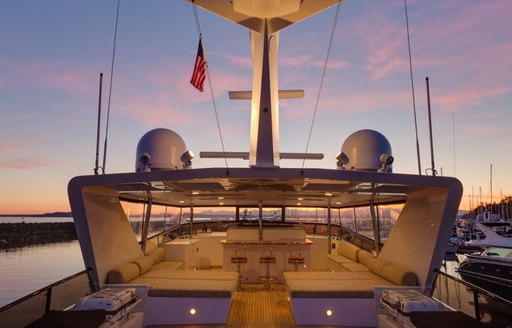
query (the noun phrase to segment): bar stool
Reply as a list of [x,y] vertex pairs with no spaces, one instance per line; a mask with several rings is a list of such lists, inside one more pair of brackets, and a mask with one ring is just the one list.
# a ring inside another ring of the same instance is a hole
[[266,268],[265,274],[259,277],[259,279],[263,284],[264,288],[262,289],[267,290],[272,290],[272,284],[276,279],[276,277],[271,275],[270,272],[270,264],[275,264],[276,262],[276,257],[272,254],[273,250],[273,249],[272,245],[270,248],[270,252],[269,256],[264,254],[263,246],[261,246],[261,255],[259,259],[259,263],[265,264]]
[[242,284],[247,281],[247,277],[242,275],[241,271],[241,267],[242,265],[247,263],[248,261],[246,254],[245,256],[246,251],[246,247],[244,244],[244,250],[242,255],[238,255],[237,252],[237,247],[236,244],[234,250],[235,252],[233,256],[231,256],[231,263],[236,264],[237,266],[238,277],[237,284],[237,290],[242,290],[244,289]]
[[296,256],[293,255],[293,251],[291,246],[290,248],[290,255],[288,259],[288,263],[294,265],[295,271],[298,271],[298,266],[300,265],[304,265],[305,263],[305,259],[301,254],[301,248],[299,247],[298,255]]

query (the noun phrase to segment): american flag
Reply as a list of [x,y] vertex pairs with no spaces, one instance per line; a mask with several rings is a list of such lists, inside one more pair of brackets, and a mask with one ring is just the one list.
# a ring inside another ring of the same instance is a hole
[[205,68],[206,62],[203,51],[202,40],[200,37],[199,42],[198,49],[192,76],[190,83],[201,92],[203,92],[203,86],[206,74]]

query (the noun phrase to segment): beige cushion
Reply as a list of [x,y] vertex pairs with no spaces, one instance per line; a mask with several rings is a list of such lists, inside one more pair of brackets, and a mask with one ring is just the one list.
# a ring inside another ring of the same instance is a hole
[[152,240],[146,240],[145,249],[145,250],[144,254],[147,255],[158,247],[157,241],[154,239],[150,239]]
[[143,256],[131,262],[138,266],[140,271],[140,274],[143,274],[150,270],[153,266],[153,261],[152,257],[148,256]]
[[219,298],[231,298],[237,287],[237,279],[223,280],[214,280],[185,279],[153,278],[149,278],[141,277],[134,280],[133,283],[140,284],[149,284],[148,296],[153,297],[197,297],[206,298],[210,297]]
[[368,271],[364,272],[341,272],[319,271],[313,271],[299,272],[290,271],[288,272],[283,272],[283,278],[285,282],[291,280],[315,280],[319,281],[338,280],[375,280],[380,278],[380,277]]
[[107,279],[107,284],[123,284],[128,282],[138,277],[140,273],[140,269],[136,264],[132,263],[126,263],[108,272]]
[[370,260],[375,258],[375,256],[371,253],[367,251],[363,250],[359,250],[358,255],[358,262],[366,266],[368,266],[368,264]]
[[388,261],[376,258],[374,259],[369,260],[368,266],[370,271],[371,272],[379,276],[381,276],[382,268],[390,263]]
[[340,263],[338,264],[343,270],[351,272],[362,272],[369,271],[368,267],[367,266],[360,263],[356,263],[352,262],[353,263]]
[[360,249],[356,246],[344,240],[340,240],[338,243],[338,254],[346,257],[353,261],[357,262],[358,260],[357,254]]
[[336,253],[332,253],[334,254],[327,254],[326,257],[331,261],[337,264],[341,263],[354,262],[344,256],[340,255]]
[[286,288],[289,295],[294,298],[374,298],[374,286],[392,286],[392,283],[384,279],[376,277],[375,279],[353,280],[331,280],[327,281],[311,280],[286,280]]
[[153,262],[153,266],[154,265],[163,261],[165,257],[165,250],[163,247],[159,247],[155,249],[148,253],[148,256],[152,258]]
[[168,279],[201,280],[215,281],[220,280],[238,280],[238,273],[229,271],[204,271],[182,270],[152,270],[140,277],[142,278],[157,278]]
[[162,261],[156,264],[155,264],[151,270],[151,272],[161,270],[167,271],[172,270],[181,270],[184,268],[184,264],[186,264],[182,261]]
[[414,286],[418,285],[417,275],[413,272],[402,267],[391,263],[386,265],[382,268],[381,277],[397,285],[406,286]]

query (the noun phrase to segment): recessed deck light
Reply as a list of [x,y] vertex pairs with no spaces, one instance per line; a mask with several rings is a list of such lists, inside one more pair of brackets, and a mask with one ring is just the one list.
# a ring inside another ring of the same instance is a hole
[[196,309],[195,308],[191,308],[189,311],[189,312],[191,315],[195,315],[196,313]]
[[331,309],[327,309],[326,311],[326,315],[330,317],[330,315],[331,317],[333,313]]

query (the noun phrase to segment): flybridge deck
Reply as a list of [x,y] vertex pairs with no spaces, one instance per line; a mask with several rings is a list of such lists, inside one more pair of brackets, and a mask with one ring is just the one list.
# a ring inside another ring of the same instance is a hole
[[[225,207],[270,207],[274,206],[297,207],[298,198],[304,207],[331,209],[364,206],[376,206],[384,204],[405,203],[395,226],[396,233],[392,232],[380,255],[405,265],[414,264],[422,285],[429,289],[435,277],[435,271],[441,264],[462,194],[460,181],[452,178],[340,170],[304,169],[229,169],[217,168],[118,174],[76,177],[69,184],[69,194],[72,209],[87,267],[95,268],[95,280],[99,285],[109,268],[99,268],[97,260],[109,256],[107,251],[104,255],[96,253],[94,244],[114,233],[133,234],[130,227],[120,228],[115,220],[122,219],[128,225],[121,201],[140,202],[180,207],[218,207],[221,201]],[[110,224],[114,224],[111,229],[103,229]],[[139,246],[133,237],[135,250]],[[116,246],[111,244],[113,253]],[[102,245],[104,251],[107,245]],[[133,256],[128,252],[127,257]]]
[[[373,130],[361,130],[352,134],[345,142],[335,164],[337,169],[280,168],[280,158],[322,158],[317,154],[281,153],[279,147],[279,98],[301,96],[301,90],[279,90],[277,68],[279,32],[284,29],[340,2],[339,0],[232,1],[218,0],[194,0],[193,4],[250,29],[253,71],[252,90],[230,93],[233,99],[251,99],[251,126],[249,152],[202,153],[206,156],[242,157],[249,160],[248,168],[192,168],[192,155],[179,135],[167,129],[155,129],[143,136],[137,147],[136,166],[139,172],[76,177],[69,182],[68,193],[85,265],[91,269],[92,282],[99,289],[116,283],[123,287],[140,284],[146,324],[224,323],[229,312],[238,275],[227,259],[247,247],[252,281],[260,277],[258,254],[266,261],[266,269],[276,264],[278,277],[267,274],[268,281],[287,281],[286,290],[297,324],[337,324],[353,326],[371,326],[377,323],[376,300],[382,291],[381,287],[414,288],[424,293],[430,291],[442,262],[462,194],[461,182],[453,178],[390,173],[393,160],[389,143],[385,137]],[[234,208],[238,216],[243,208],[259,208],[256,239],[222,242],[214,235],[169,245],[161,245],[150,251],[146,245],[147,229],[155,205],[177,209],[189,209],[191,234],[194,211],[201,207]],[[365,207],[370,210],[376,248],[372,251],[344,241],[337,241],[338,249],[331,251],[330,230],[322,238],[290,242],[285,229],[272,240],[266,240],[263,213],[264,208],[279,208],[283,214],[289,208],[322,209],[326,216],[325,220],[330,226],[332,209]],[[224,259],[221,272],[206,276],[202,272],[181,270],[175,254],[188,254],[202,247],[211,247],[209,254],[204,255],[207,260],[214,261],[215,250],[221,250]],[[283,262],[298,244],[305,248],[305,261],[334,261],[336,268],[352,268],[355,272],[311,272],[295,273]],[[402,209],[384,246],[380,250],[378,206],[402,203]],[[124,202],[141,203],[145,209],[141,248],[123,207]],[[272,255],[272,247],[276,247],[277,259]]]
[[[371,208],[387,204],[403,204],[403,208],[384,246],[378,254],[378,262],[411,269],[417,282],[416,289],[428,294],[432,286],[442,262],[462,193],[462,188],[458,180],[451,178],[342,170],[300,169],[258,169],[254,168],[232,169],[217,168],[146,172],[76,177],[69,184],[69,196],[85,265],[92,270],[92,278],[98,288],[111,286],[105,283],[109,272],[127,263],[131,263],[144,256],[121,203],[126,201],[145,204],[147,220],[151,217],[150,208],[155,205],[188,209],[193,223],[193,213],[201,207],[260,208],[296,208],[299,200],[308,208],[326,208],[327,222],[331,221],[331,211],[338,208],[365,207]],[[353,291],[348,294],[342,290],[358,287],[367,290],[369,281],[364,273],[339,272],[331,282],[323,278],[317,281],[314,276],[303,278],[291,277],[288,284],[295,316],[304,308],[309,309],[306,317],[295,317],[297,324],[329,324],[329,320],[348,325],[375,325],[376,317],[369,310],[375,311],[375,299],[369,294],[377,296],[378,292]],[[231,305],[223,290],[215,291],[217,299],[200,300],[205,291],[181,291],[174,288],[203,288],[210,289],[223,287],[226,283],[192,283],[193,275],[189,273],[185,284],[171,275],[172,285],[162,285],[159,279],[135,280],[136,284],[148,283],[146,319],[150,324],[209,323],[224,322]],[[254,270],[253,281],[261,273],[257,266],[258,246],[267,253],[274,246],[276,255],[285,259],[292,244],[283,246],[278,243],[261,241],[258,245],[239,243],[238,251],[246,245],[248,254],[252,259],[246,264]],[[214,262],[213,256],[223,243],[217,235],[209,237],[199,236],[199,241],[192,246],[200,249],[211,246],[206,262]],[[328,239],[312,239],[310,247],[321,246],[311,251],[311,258],[325,258],[328,254]],[[189,318],[188,309],[202,310],[223,305],[214,312],[223,316]],[[322,315],[324,307],[345,309],[329,319]],[[229,243],[221,252],[235,252],[236,243]],[[294,269],[278,264],[271,269],[280,272]],[[175,309],[171,318],[162,307]],[[233,271],[234,267],[222,265],[223,270]],[[347,296],[355,293],[363,298],[354,299]],[[388,282],[379,278],[376,287]],[[260,214],[258,221],[261,229],[263,219]],[[185,296],[192,293],[195,297]]]

